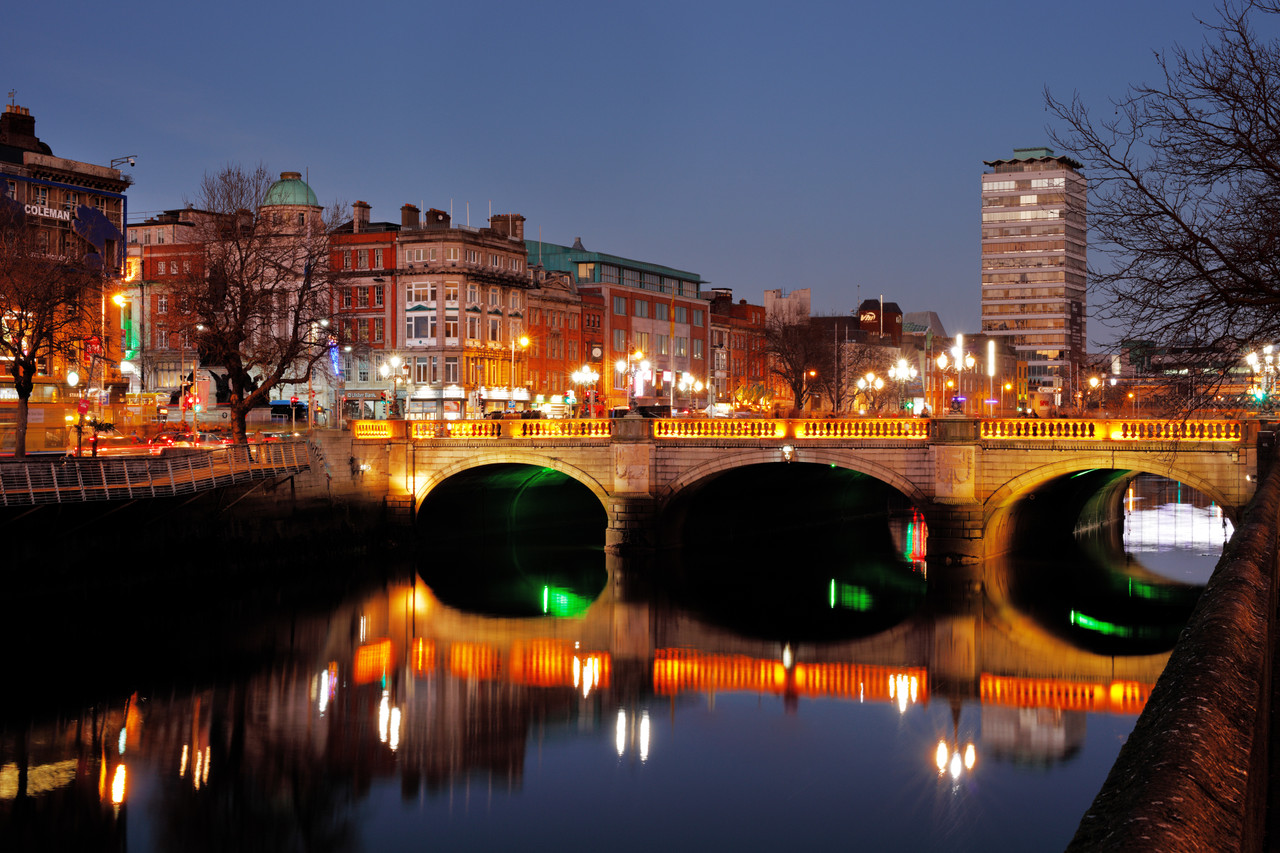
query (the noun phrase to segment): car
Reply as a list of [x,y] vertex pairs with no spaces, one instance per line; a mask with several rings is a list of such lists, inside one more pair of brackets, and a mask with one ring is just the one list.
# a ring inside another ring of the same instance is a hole
[[138,435],[124,435],[117,432],[95,434],[88,436],[83,452],[85,456],[100,456],[145,455],[149,452],[149,446]]

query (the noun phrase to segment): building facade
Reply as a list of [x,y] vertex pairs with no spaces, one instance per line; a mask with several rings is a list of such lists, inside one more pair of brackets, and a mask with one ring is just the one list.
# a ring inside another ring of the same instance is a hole
[[101,272],[100,290],[87,297],[101,307],[100,331],[81,344],[79,358],[67,363],[45,363],[40,375],[49,379],[37,383],[31,400],[51,402],[64,385],[69,369],[84,373],[86,397],[96,406],[109,403],[111,393],[123,393],[125,382],[120,370],[121,355],[120,312],[111,297],[121,288],[125,271],[125,220],[127,213],[126,191],[132,180],[117,168],[129,157],[105,167],[54,156],[51,147],[35,135],[35,118],[23,107],[9,103],[0,117],[0,196],[20,206],[28,227],[34,227],[37,249],[52,257],[79,262]]
[[631,405],[706,407],[709,378],[709,296],[701,292],[701,278],[697,274],[657,264],[586,250],[579,239],[572,247],[528,240],[528,263],[553,271],[572,273],[584,300],[591,296],[601,302],[600,327],[589,329],[583,343],[589,356],[600,349],[600,398],[609,409]]
[[1015,149],[1012,158],[984,162],[991,169],[981,176],[982,231],[981,324],[984,333],[1008,340],[1028,368],[1029,382],[1033,389],[1051,389],[1065,401],[1074,393],[1073,378],[1086,353],[1086,230],[1087,184],[1079,162],[1044,148]]

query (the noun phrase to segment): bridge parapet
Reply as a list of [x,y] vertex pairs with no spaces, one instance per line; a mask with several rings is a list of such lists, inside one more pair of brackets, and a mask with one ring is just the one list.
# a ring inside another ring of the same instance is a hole
[[1026,440],[1030,439],[1102,441],[1242,442],[1247,432],[1246,424],[1240,421],[1216,420],[1148,420],[1126,419],[1021,419],[985,419],[980,421],[980,438],[993,440],[1008,439]]

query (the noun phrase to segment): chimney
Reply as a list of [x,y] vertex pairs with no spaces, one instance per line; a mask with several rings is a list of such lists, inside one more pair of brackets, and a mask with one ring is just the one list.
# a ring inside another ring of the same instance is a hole
[[519,242],[524,240],[524,226],[525,218],[518,214],[501,214],[490,218],[490,228],[497,234]]
[[405,230],[417,230],[419,227],[419,208],[411,204],[404,204],[401,209],[401,228]]
[[362,201],[358,200],[353,204],[353,218],[352,223],[353,229],[353,233],[359,233],[367,231],[370,218],[371,206]]
[[432,208],[427,211],[425,218],[424,227],[428,229],[449,229],[451,226],[451,218],[450,214],[444,211]]

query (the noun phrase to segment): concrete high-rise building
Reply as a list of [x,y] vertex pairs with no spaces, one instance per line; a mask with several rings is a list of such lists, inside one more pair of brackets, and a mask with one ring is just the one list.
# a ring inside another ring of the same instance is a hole
[[982,174],[982,271],[981,324],[983,333],[1007,340],[1027,364],[1030,388],[1056,388],[1066,402],[1074,389],[1075,368],[1085,359],[1086,251],[1086,216],[1087,184],[1079,162],[1043,147],[1014,149],[1013,158],[984,162],[991,170]]

